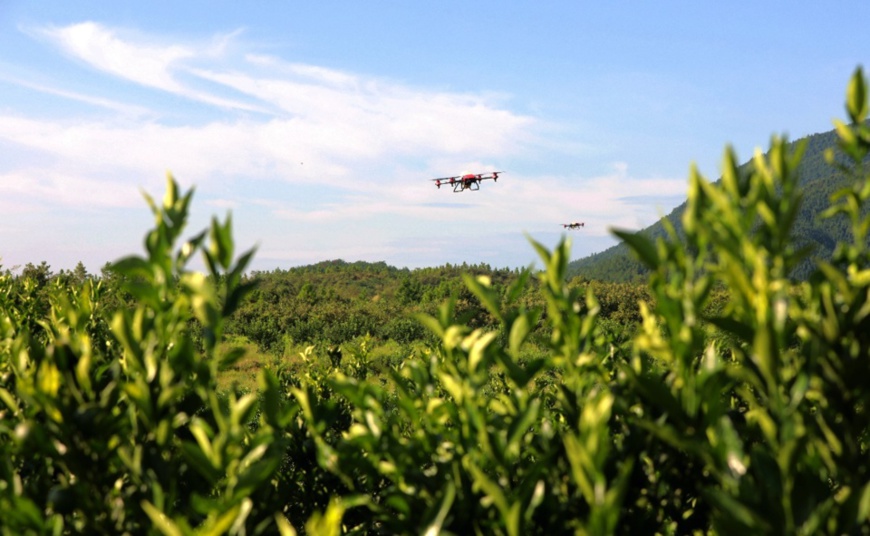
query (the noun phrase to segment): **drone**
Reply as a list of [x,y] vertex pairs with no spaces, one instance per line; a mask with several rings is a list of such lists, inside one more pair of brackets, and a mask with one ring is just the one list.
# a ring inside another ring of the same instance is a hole
[[467,190],[476,191],[480,189],[480,183],[484,180],[490,179],[497,181],[499,174],[504,173],[502,170],[496,172],[477,174],[467,174],[456,176],[432,179],[431,180],[435,181],[435,185],[440,189],[441,185],[445,184],[453,187],[453,192],[457,193]]
[[562,224],[563,228],[568,229],[574,230],[585,226],[584,222],[570,222],[572,223]]

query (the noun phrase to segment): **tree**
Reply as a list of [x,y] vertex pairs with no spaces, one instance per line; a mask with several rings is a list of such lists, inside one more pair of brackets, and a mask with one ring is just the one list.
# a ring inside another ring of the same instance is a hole
[[23,269],[20,276],[23,279],[28,279],[34,282],[37,288],[42,288],[47,284],[54,275],[49,265],[43,260],[38,266],[28,262]]
[[84,264],[80,260],[75,267],[71,274],[71,282],[76,285],[81,285],[86,280],[90,277]]

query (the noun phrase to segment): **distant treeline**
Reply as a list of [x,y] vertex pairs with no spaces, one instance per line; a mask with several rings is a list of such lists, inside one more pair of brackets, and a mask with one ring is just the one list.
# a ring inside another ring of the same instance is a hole
[[[250,272],[242,278],[253,287],[227,322],[226,334],[244,337],[258,346],[261,351],[280,356],[289,348],[314,344],[337,346],[367,335],[379,341],[394,341],[403,346],[418,341],[434,343],[433,335],[415,318],[420,314],[435,315],[445,300],[454,299],[456,316],[471,327],[496,329],[499,323],[473,295],[463,280],[468,277],[486,277],[495,291],[504,294],[523,273],[520,269],[494,268],[487,264],[446,264],[442,266],[415,269],[399,268],[380,262],[331,260],[301,267]],[[593,292],[598,304],[600,319],[631,331],[640,320],[638,300],[652,301],[644,283],[593,281],[579,276],[567,281],[569,288]],[[101,283],[104,301],[115,307],[131,302],[131,297],[123,288],[124,278],[115,273],[106,265],[99,275],[89,274],[81,262],[74,270],[54,272],[45,261],[37,265],[27,264],[18,275],[5,271],[12,281],[45,290],[53,283],[79,285],[87,279]],[[518,300],[529,309],[540,309],[546,314],[536,279],[531,277]],[[46,313],[49,309],[46,290],[35,294],[42,297],[35,307]]]

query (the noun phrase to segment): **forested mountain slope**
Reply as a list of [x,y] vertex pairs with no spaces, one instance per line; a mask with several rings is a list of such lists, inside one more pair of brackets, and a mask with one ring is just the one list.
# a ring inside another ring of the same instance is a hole
[[[800,186],[803,191],[803,202],[794,226],[795,245],[811,247],[811,257],[827,259],[831,257],[835,243],[848,237],[849,223],[843,218],[823,219],[818,216],[828,207],[831,194],[844,186],[846,179],[837,169],[827,163],[824,156],[825,150],[836,146],[837,133],[833,130],[828,132],[816,134],[795,141],[790,144],[790,149],[794,150],[798,143],[806,143],[805,152],[799,168]],[[647,270],[638,259],[631,254],[623,242],[601,252],[573,261],[569,265],[569,274],[573,277],[579,276],[587,279],[617,282],[639,281],[645,277]],[[681,231],[683,213],[686,207],[685,201],[665,217],[672,223],[677,231]],[[666,235],[661,220],[641,232],[653,238]],[[805,278],[809,273],[812,262],[808,259],[793,272],[795,278]],[[751,161],[747,161],[740,168],[742,172],[747,172]]]
[[487,265],[450,265],[412,270],[390,266],[382,262],[373,263],[333,260],[290,269],[251,273],[246,279],[257,283],[228,322],[228,333],[244,336],[264,349],[278,352],[290,343],[308,343],[318,341],[331,344],[339,344],[367,334],[379,339],[406,343],[423,338],[426,330],[412,316],[418,313],[435,314],[442,302],[452,296],[457,298],[457,312],[473,325],[482,324],[487,315],[484,309],[475,305],[472,296],[463,282],[462,274],[487,275],[495,288],[504,288],[519,275],[517,270],[494,269]]

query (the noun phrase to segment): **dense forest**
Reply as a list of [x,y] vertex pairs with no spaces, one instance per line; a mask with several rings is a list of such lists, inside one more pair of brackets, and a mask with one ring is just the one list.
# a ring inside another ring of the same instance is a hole
[[[843,185],[824,202],[821,217],[838,229],[829,258],[808,257],[797,233],[809,183],[801,181],[801,161],[816,153],[777,139],[746,168],[727,150],[721,180],[713,183],[692,172],[683,217],[656,241],[644,233],[615,232],[648,273],[643,282],[609,283],[569,274],[570,249],[564,241],[551,250],[531,241],[543,270],[501,270],[479,265],[403,271],[380,263],[329,262],[274,272],[248,272],[254,250],[237,253],[229,217],[190,237],[185,233],[193,191],[182,192],[170,175],[162,202],[146,196],[156,221],[145,237],[145,249],[89,274],[81,266],[55,274],[45,262],[0,275],[0,534],[322,535],[367,534],[870,534],[870,411],[870,213],[868,95],[865,74],[858,68],[848,84],[846,122],[838,122],[836,149],[822,152],[825,163],[839,167]],[[187,267],[195,254],[205,260],[203,272]],[[808,277],[793,276],[809,258]]]
[[[248,374],[248,379],[236,374],[227,374],[227,379],[239,379],[251,387],[262,363],[285,363],[294,361],[309,345],[321,350],[367,341],[372,353],[387,363],[400,363],[409,352],[437,344],[437,339],[418,319],[418,315],[435,315],[446,300],[452,301],[456,318],[470,327],[498,330],[498,320],[478,301],[465,283],[467,277],[486,277],[493,289],[502,294],[524,276],[518,269],[495,269],[486,264],[447,265],[413,270],[396,268],[381,262],[375,263],[332,260],[285,270],[255,271],[244,274],[241,281],[253,287],[241,300],[236,311],[226,320],[225,335],[235,343],[248,347],[251,354],[237,369]],[[50,311],[50,289],[91,282],[100,285],[104,292],[103,300],[113,307],[134,303],[132,296],[123,291],[123,280],[107,264],[99,274],[89,274],[81,263],[72,271],[55,272],[44,262],[38,265],[27,264],[18,275],[6,272],[9,282],[20,286],[27,282],[33,292],[35,310]],[[566,283],[569,288],[583,294],[590,290],[596,296],[599,322],[627,337],[640,320],[639,300],[651,301],[645,285],[594,281],[575,277]],[[536,279],[530,279],[518,299],[528,308],[544,308]],[[537,324],[537,339],[528,341],[526,353],[540,352],[547,345],[543,319]]]

